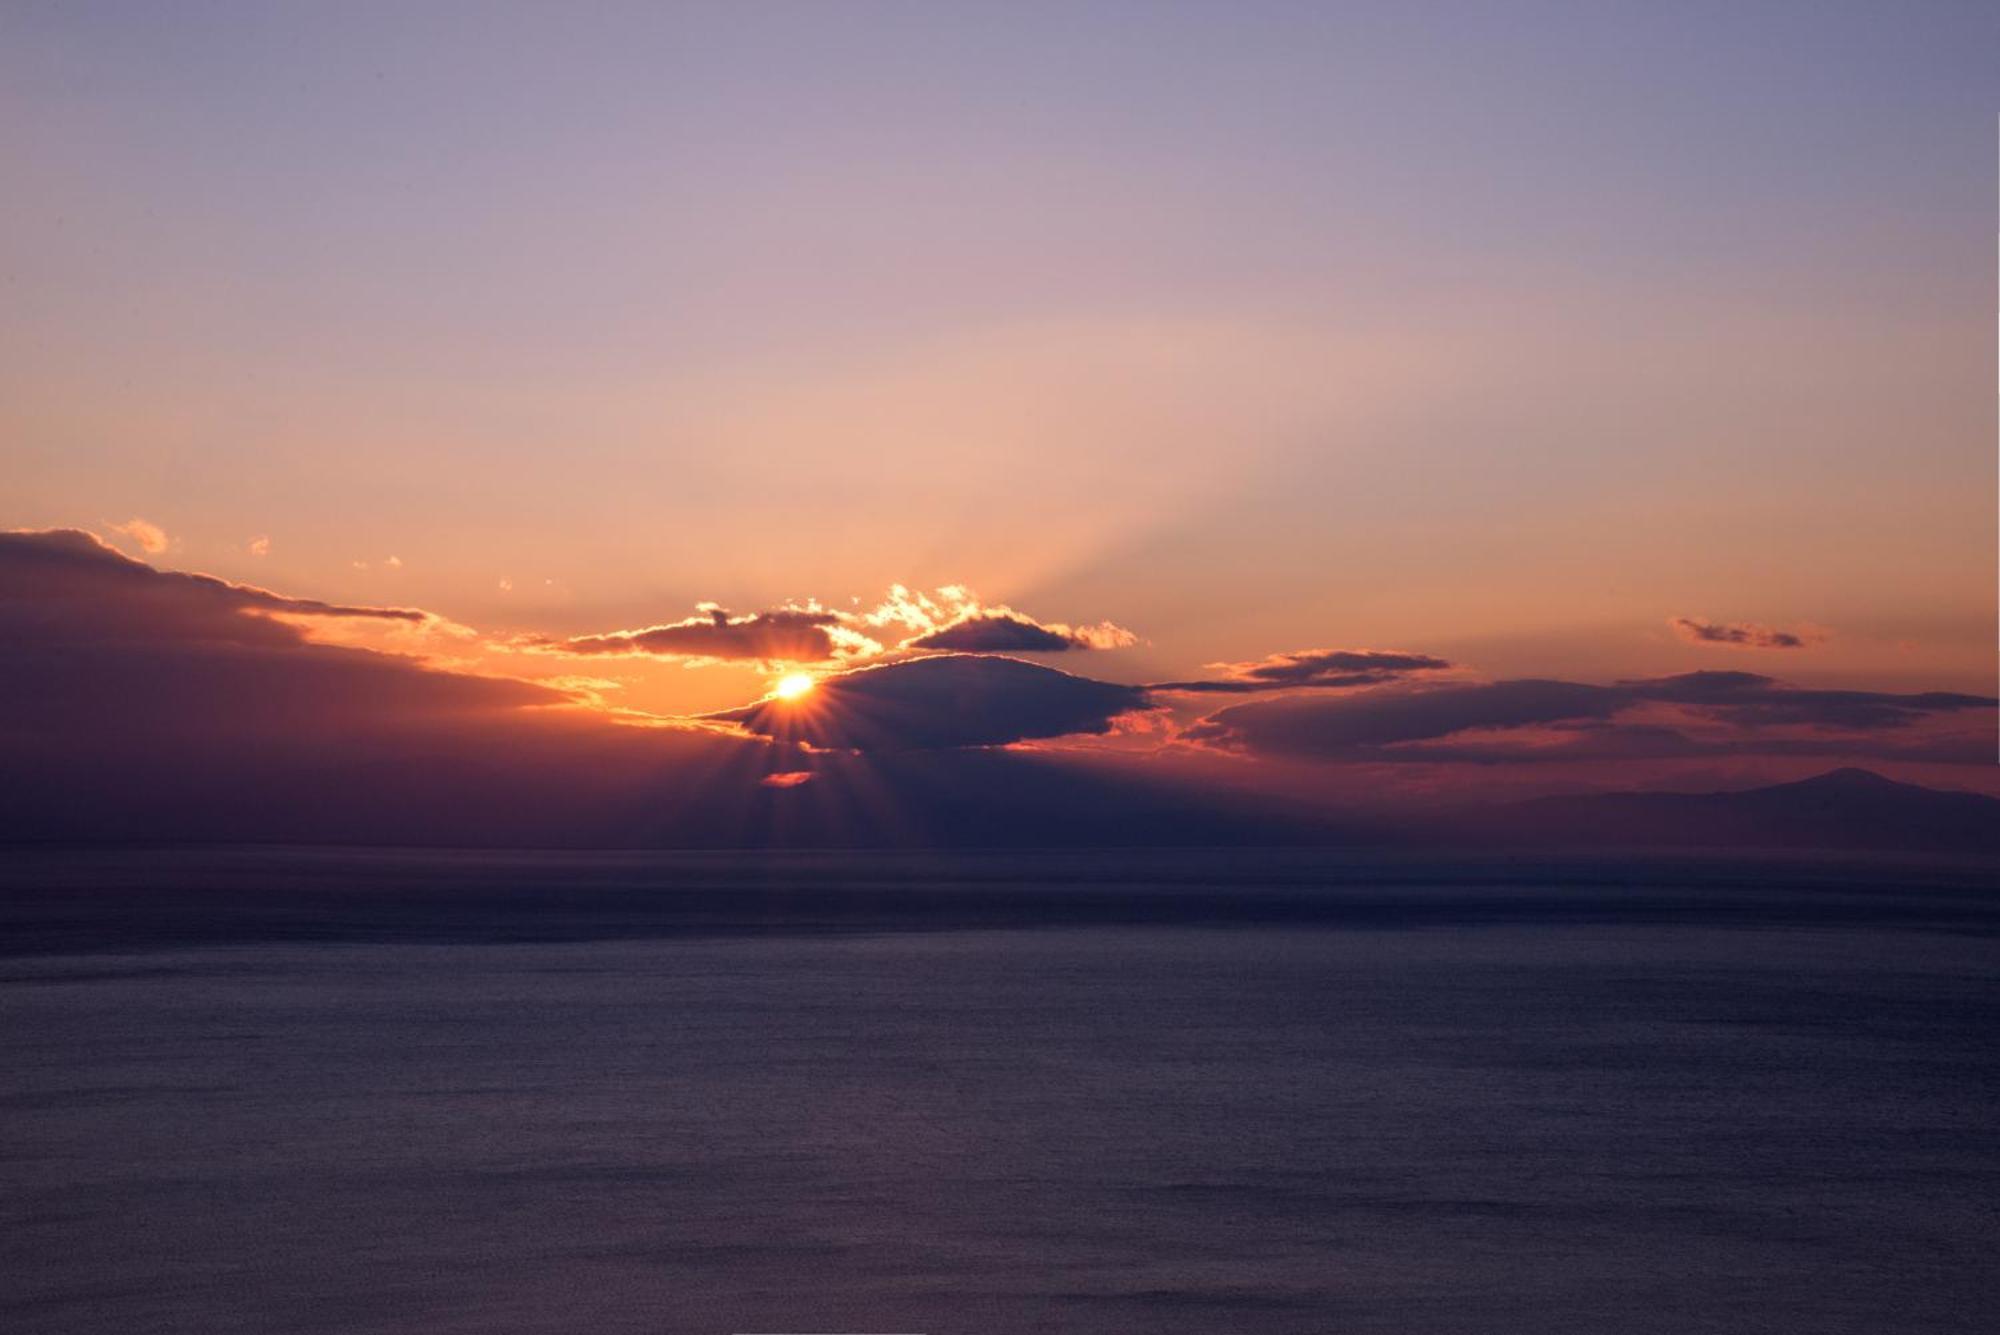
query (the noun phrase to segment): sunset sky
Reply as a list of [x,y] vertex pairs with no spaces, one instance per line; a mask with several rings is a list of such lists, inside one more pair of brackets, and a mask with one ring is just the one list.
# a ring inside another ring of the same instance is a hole
[[[1444,746],[1408,784],[1552,784],[1523,746],[1579,747],[1556,787],[1746,782],[1854,761],[1956,787],[1995,788],[1994,136],[2000,23],[1990,5],[1546,5],[1175,5],[339,5],[12,3],[0,11],[1,529],[83,531],[158,571],[204,572],[229,585],[149,584],[77,535],[10,539],[0,574],[26,680],[112,643],[99,629],[32,660],[56,596],[97,628],[114,586],[148,607],[146,655],[190,644],[332,663],[478,686],[486,709],[587,715],[602,728],[853,750],[1009,745],[1074,745],[1311,793],[1408,761],[1381,748]],[[797,673],[816,679],[821,726],[755,703]]]

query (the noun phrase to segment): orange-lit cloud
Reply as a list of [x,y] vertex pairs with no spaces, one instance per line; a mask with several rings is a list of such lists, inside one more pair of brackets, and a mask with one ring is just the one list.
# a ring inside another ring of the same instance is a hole
[[1003,604],[987,604],[969,587],[956,584],[942,586],[927,594],[896,583],[881,604],[853,618],[857,624],[880,629],[901,628],[905,637],[898,647],[907,650],[939,650],[957,652],[1040,653],[1129,647],[1139,642],[1136,634],[1109,621],[1080,626],[1041,620]]
[[155,555],[166,551],[170,544],[169,536],[160,526],[136,516],[120,524],[112,524],[108,526],[111,532],[122,534],[130,538],[147,554]]
[[250,556],[260,558],[267,557],[271,549],[271,538],[267,535],[257,535],[249,540],[246,544],[245,549]]
[[964,586],[948,585],[926,594],[898,584],[879,605],[864,611],[835,610],[815,600],[737,616],[713,603],[700,604],[700,615],[671,623],[561,639],[534,637],[522,644],[531,651],[585,655],[637,655],[677,659],[692,664],[723,662],[797,663],[858,662],[895,652],[1042,653],[1116,648],[1138,643],[1135,634],[1108,621],[1082,626],[1045,622],[1006,606],[986,605]]
[[790,607],[736,617],[717,605],[703,604],[700,615],[673,623],[559,640],[540,638],[530,641],[528,647],[542,651],[581,655],[643,655],[692,661],[752,661],[772,663],[823,662],[839,656],[863,656],[881,651],[877,643],[845,626],[843,615],[814,607]]
[[1073,627],[1059,623],[1042,623],[1010,609],[998,608],[969,613],[939,628],[904,641],[903,648],[988,653],[1045,653],[1128,647],[1137,642],[1137,635],[1108,621],[1093,626]]

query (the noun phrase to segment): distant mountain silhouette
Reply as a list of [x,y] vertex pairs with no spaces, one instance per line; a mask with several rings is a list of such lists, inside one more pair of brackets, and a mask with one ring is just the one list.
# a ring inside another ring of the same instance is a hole
[[1900,783],[1863,769],[1843,767],[1805,780],[1747,790],[1698,793],[1635,792],[1544,798],[1464,814],[1450,826],[1463,838],[1509,845],[1821,849],[1918,853],[2000,854],[2000,799]]

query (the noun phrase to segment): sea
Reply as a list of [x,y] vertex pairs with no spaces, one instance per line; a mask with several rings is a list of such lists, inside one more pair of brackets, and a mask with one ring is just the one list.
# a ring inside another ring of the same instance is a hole
[[1991,868],[1770,859],[1433,859],[1290,850],[786,855],[129,848],[0,853],[0,1329],[19,1335],[320,1332],[1061,1333],[1968,1332],[1994,1330],[2000,1307],[2000,899]]

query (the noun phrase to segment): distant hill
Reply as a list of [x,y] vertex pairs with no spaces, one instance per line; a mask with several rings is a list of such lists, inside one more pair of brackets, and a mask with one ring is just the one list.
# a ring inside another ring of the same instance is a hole
[[1917,853],[2000,854],[2000,799],[1897,782],[1863,769],[1843,768],[1800,781],[1747,790],[1698,793],[1620,793],[1545,798],[1463,814],[1451,825],[1462,838],[1508,845],[1818,849]]

